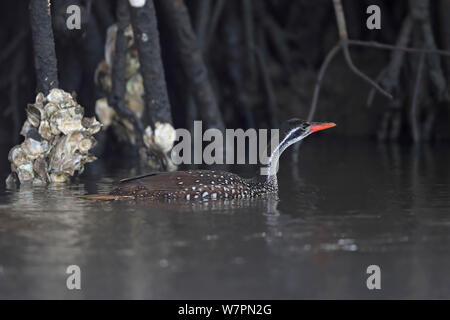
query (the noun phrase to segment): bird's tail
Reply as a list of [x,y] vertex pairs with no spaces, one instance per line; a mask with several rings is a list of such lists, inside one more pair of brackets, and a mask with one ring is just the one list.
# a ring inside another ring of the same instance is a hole
[[87,195],[81,196],[81,198],[92,200],[113,200],[130,199],[135,197],[129,196],[118,195],[104,194],[89,194]]

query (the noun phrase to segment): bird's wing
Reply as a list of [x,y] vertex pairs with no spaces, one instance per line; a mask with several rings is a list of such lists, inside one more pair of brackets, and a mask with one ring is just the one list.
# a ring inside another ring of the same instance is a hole
[[142,175],[129,178],[121,179],[120,182],[121,183],[129,182],[134,180],[143,178],[156,175],[161,174],[159,173],[149,173],[151,174],[146,174]]
[[179,190],[183,188],[183,186],[178,184],[179,179],[177,181],[178,173],[176,172],[165,172],[163,173],[155,173],[133,178],[121,180],[121,182],[118,187],[111,192],[111,194],[133,194],[139,191],[144,189],[147,191],[174,191]]

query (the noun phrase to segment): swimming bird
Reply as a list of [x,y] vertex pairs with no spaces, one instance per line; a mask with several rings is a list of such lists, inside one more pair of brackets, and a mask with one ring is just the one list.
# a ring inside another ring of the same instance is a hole
[[131,198],[170,199],[197,200],[204,200],[252,198],[271,193],[277,192],[278,188],[276,171],[281,154],[291,145],[300,141],[312,133],[336,126],[330,122],[309,122],[298,119],[291,119],[284,123],[280,131],[280,142],[272,152],[267,165],[265,175],[258,174],[255,178],[243,178],[236,174],[228,172],[211,170],[196,170],[155,173],[122,180],[118,187],[114,189],[108,194],[95,194],[83,196],[84,198],[100,200],[111,200]]

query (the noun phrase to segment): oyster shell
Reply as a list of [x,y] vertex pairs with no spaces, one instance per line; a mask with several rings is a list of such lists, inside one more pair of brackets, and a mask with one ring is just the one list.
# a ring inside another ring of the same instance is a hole
[[68,120],[64,118],[63,119],[59,119],[58,124],[58,128],[63,134],[67,135],[73,132],[84,130],[84,127],[82,126],[81,119],[72,119]]
[[88,118],[86,117],[82,119],[82,124],[85,129],[86,130],[92,135],[100,131],[102,126],[102,124],[94,117]]
[[48,166],[47,162],[43,156],[39,156],[34,162],[33,165],[33,169],[37,178],[41,181],[39,182],[45,182],[49,181]]
[[40,122],[43,117],[42,115],[43,111],[43,108],[38,107],[36,103],[36,105],[30,104],[28,104],[27,109],[27,119],[30,124],[35,127],[38,127]]
[[48,119],[56,112],[60,109],[58,105],[52,102],[50,102],[46,104],[44,108],[44,115],[46,119]]
[[147,126],[144,132],[143,139],[143,141],[146,147],[149,149],[153,141],[153,131],[151,127],[149,126]]
[[154,132],[149,125],[144,131],[143,140],[146,148],[141,148],[139,151],[140,156],[143,163],[159,170],[163,169],[169,171],[175,171],[177,167],[168,155],[168,152],[172,149],[176,136],[176,132],[170,123],[163,123],[156,122]]
[[80,171],[84,170],[84,164],[93,161],[93,157],[86,157],[89,150],[94,146],[96,142],[94,138],[90,136],[85,132],[75,132],[62,137],[52,151],[50,157],[50,166],[52,171],[59,172],[64,172],[72,176],[75,171]]
[[34,175],[33,166],[32,162],[30,162],[19,166],[16,170],[16,172],[21,183],[31,181],[34,179]]
[[40,155],[44,153],[44,149],[40,141],[37,141],[32,138],[27,138],[22,144],[21,148],[26,155],[28,160],[34,160]]
[[78,107],[73,107],[65,109],[61,109],[57,111],[51,116],[50,121],[52,132],[61,132],[66,135],[71,133],[75,131],[80,131],[84,129],[81,123],[83,117],[82,110]]
[[56,104],[63,108],[69,107],[74,105],[74,100],[71,95],[70,93],[63,91],[65,90],[58,89],[54,88],[56,89],[51,89],[49,93],[46,98],[48,102],[51,102]]
[[96,101],[95,112],[103,126],[105,128],[109,126],[113,123],[113,119],[116,115],[114,109],[109,106],[106,98],[101,98]]
[[9,174],[6,180],[6,186],[9,188],[14,188],[16,187],[19,180],[16,172],[13,172]]
[[130,77],[126,84],[127,93],[131,95],[142,96],[144,93],[143,79],[141,74],[137,73]]
[[127,53],[126,66],[126,77],[129,78],[133,76],[134,74],[138,73],[140,68],[140,64],[138,56],[137,51],[133,49],[132,49]]
[[25,137],[27,136],[29,132],[33,127],[29,121],[27,119],[24,123],[20,132],[21,135]]
[[127,108],[131,110],[136,114],[138,118],[141,118],[144,110],[144,102],[142,98],[141,97],[133,96],[132,96],[127,93],[126,93],[125,97]]
[[45,97],[43,94],[44,93],[39,93],[36,95],[35,104],[40,104],[40,105],[44,103]]
[[171,150],[173,146],[174,142],[176,138],[176,132],[172,125],[168,123],[162,123],[156,122],[155,127],[154,137],[153,139],[155,143],[156,144],[160,147],[162,151],[167,152]]
[[129,0],[130,5],[133,7],[138,7],[136,8],[143,7],[145,5],[146,1],[147,0]]
[[91,138],[84,138],[86,139],[82,139],[79,143],[79,151],[83,154],[87,154],[90,149],[95,145],[95,140],[94,140]]
[[43,138],[47,140],[52,140],[54,135],[52,134],[51,127],[48,121],[46,119],[45,121],[41,121],[39,128],[39,131],[38,131],[42,138]]
[[105,61],[108,67],[112,66],[113,59],[115,48],[116,37],[117,33],[117,28],[118,30],[117,24],[114,24],[109,27],[108,27],[107,31],[105,47]]
[[50,182],[55,183],[64,183],[68,181],[69,180],[68,176],[64,173],[51,173],[50,176]]
[[27,158],[26,154],[21,147],[22,146],[17,145],[11,149],[8,155],[8,159],[15,167],[19,167],[20,166],[28,163],[29,161]]

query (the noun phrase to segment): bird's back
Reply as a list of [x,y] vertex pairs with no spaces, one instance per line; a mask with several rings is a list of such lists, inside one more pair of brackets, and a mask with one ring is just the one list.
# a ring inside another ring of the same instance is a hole
[[270,192],[276,191],[275,187],[266,186],[262,183],[258,183],[229,172],[202,170],[194,170],[192,171],[182,171],[152,174],[129,179],[122,180],[119,186],[113,190],[107,195],[92,195],[87,197],[91,199],[99,199],[142,198],[150,198],[154,199],[158,198],[191,200],[198,199],[223,199],[246,198],[255,197]]

